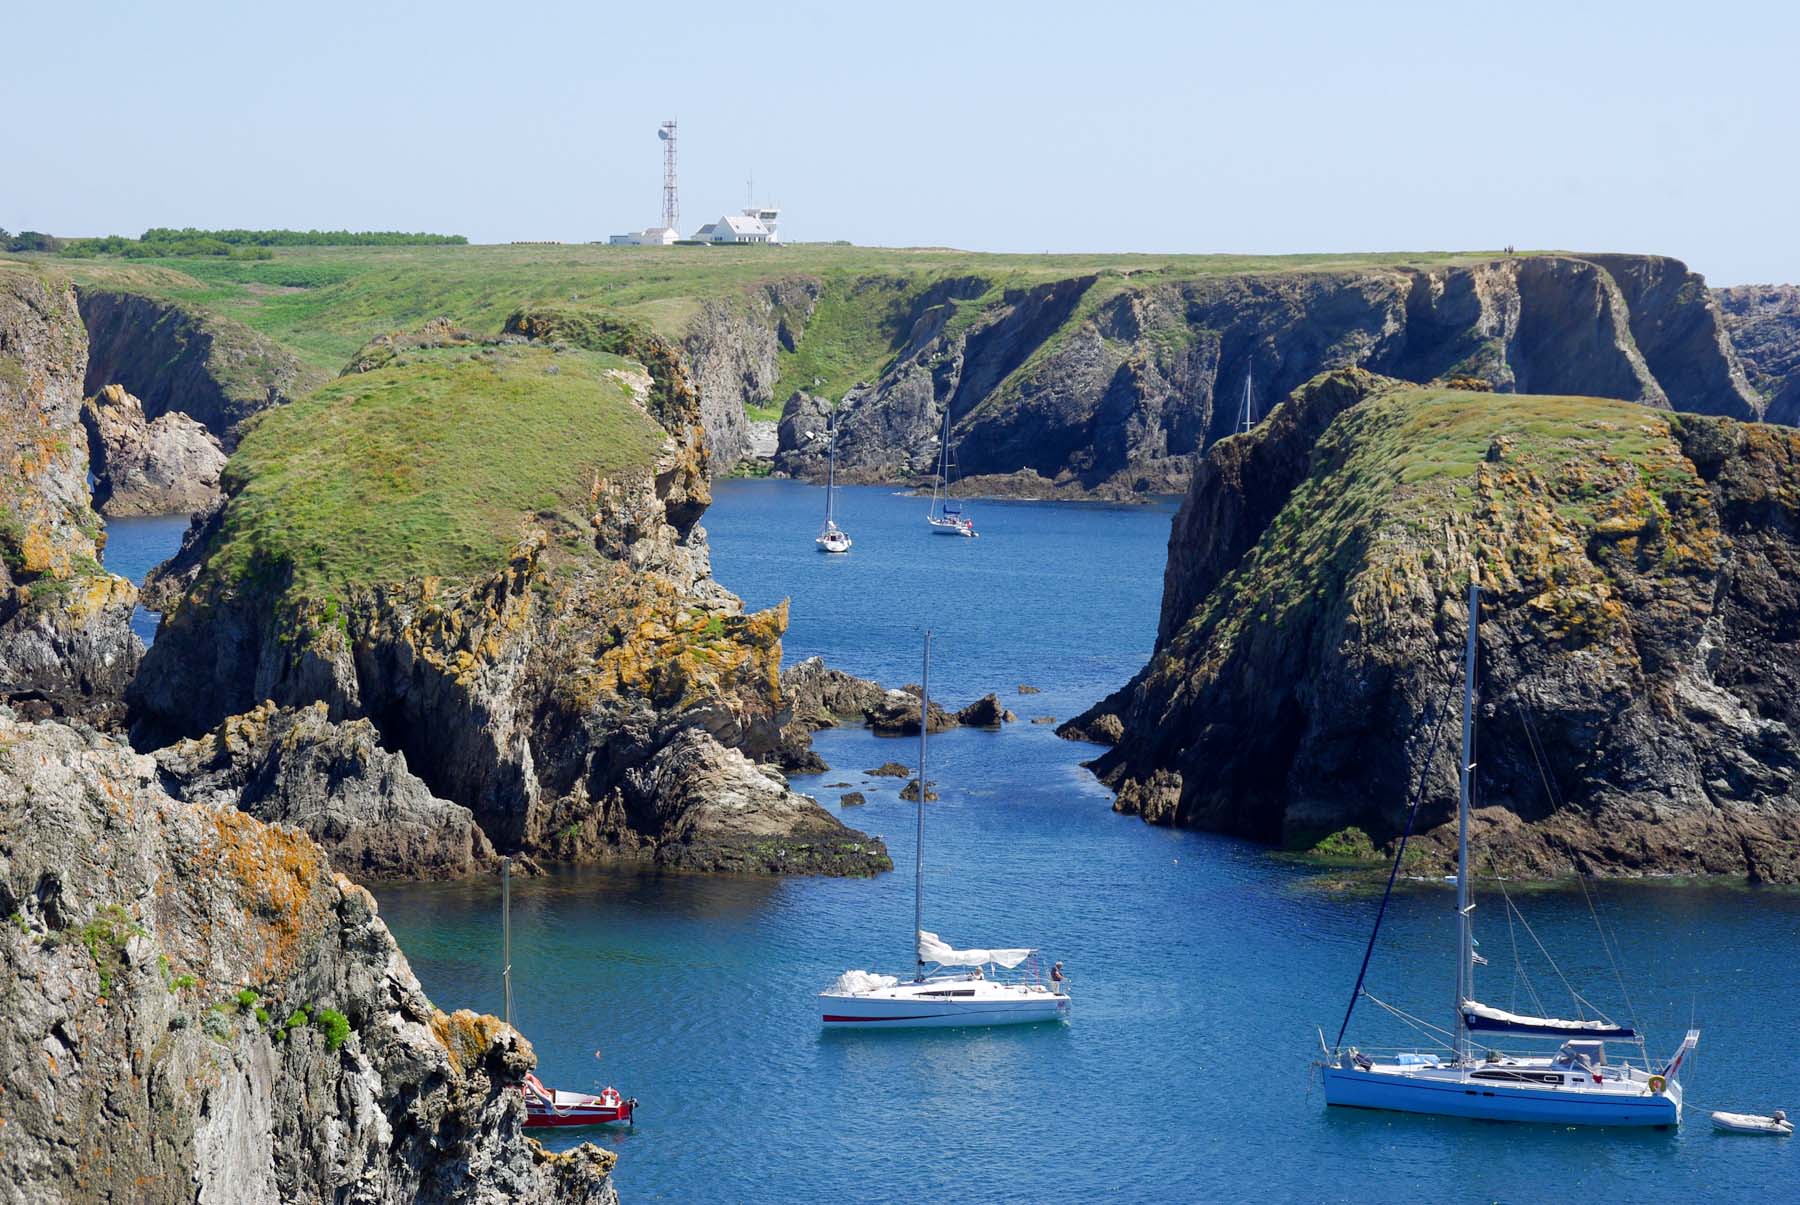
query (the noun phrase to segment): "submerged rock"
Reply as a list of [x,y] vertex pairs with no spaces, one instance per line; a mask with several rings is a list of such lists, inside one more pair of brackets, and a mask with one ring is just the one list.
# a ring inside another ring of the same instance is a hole
[[156,763],[115,741],[56,722],[27,723],[0,713],[0,913],[12,917],[0,932],[0,1060],[8,1067],[0,1155],[16,1199],[175,1202],[510,1200],[613,1205],[612,1155],[589,1144],[555,1155],[524,1135],[523,1077],[536,1063],[529,1042],[494,1017],[439,1011],[425,995],[365,890],[329,870],[324,853],[305,836],[228,809],[173,800],[158,787]]
[[850,791],[840,797],[840,806],[860,806],[866,804],[866,796],[860,791]]
[[0,264],[0,703],[11,702],[33,714],[74,716],[107,727],[124,717],[122,697],[144,650],[129,626],[138,591],[125,579],[105,573],[98,562],[104,531],[90,504],[85,437],[80,422],[82,376],[88,345],[69,281],[31,266]]
[[898,762],[889,761],[878,767],[864,771],[865,774],[874,777],[909,777],[912,772],[909,767]]
[[[900,793],[900,799],[914,803],[920,800],[920,787],[918,778],[912,778]],[[937,801],[939,796],[935,789],[935,781],[927,785],[925,796],[926,801]]]
[[244,811],[268,823],[286,823],[303,831],[327,850],[336,869],[362,881],[459,877],[492,867],[495,853],[468,809],[435,797],[407,767],[404,755],[381,748],[375,726],[365,719],[333,722],[324,703],[284,710],[266,702],[249,713],[229,718],[207,736],[178,742],[155,752],[164,785],[176,798]]
[[218,441],[203,425],[184,414],[170,411],[147,423],[139,400],[117,385],[109,385],[85,403],[82,415],[87,426],[97,508],[108,517],[139,515],[189,514],[207,509],[220,498],[219,480],[226,458]]

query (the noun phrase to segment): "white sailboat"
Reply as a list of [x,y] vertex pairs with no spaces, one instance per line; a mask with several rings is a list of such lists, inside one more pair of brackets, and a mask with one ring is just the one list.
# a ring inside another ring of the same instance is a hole
[[914,915],[915,971],[910,979],[858,970],[848,971],[819,995],[823,1024],[829,1029],[851,1029],[997,1026],[1056,1020],[1067,1017],[1070,1001],[1057,963],[1047,983],[1040,974],[1034,948],[954,949],[923,927],[923,883],[927,721],[929,710],[929,667],[931,634],[926,633],[920,704],[920,725]]
[[951,416],[949,403],[946,401],[937,475],[933,484],[932,500],[928,512],[928,523],[935,533],[972,538],[978,536],[971,519],[967,517],[961,504],[952,498],[952,489],[955,466],[951,451]]
[[825,521],[815,541],[821,552],[836,554],[848,553],[852,545],[852,539],[835,522],[834,502],[835,498],[835,416],[830,427],[830,443],[828,464],[827,505]]
[[[1639,1030],[1603,1018],[1572,1020],[1519,1014],[1482,1004],[1475,996],[1476,953],[1472,927],[1471,870],[1468,843],[1473,764],[1475,678],[1480,597],[1478,582],[1469,585],[1458,824],[1456,1009],[1452,1029],[1427,1025],[1372,997],[1362,986],[1387,900],[1385,895],[1336,1045],[1324,1048],[1323,1075],[1326,1104],[1482,1119],[1575,1125],[1671,1127],[1680,1123],[1683,1099],[1679,1075],[1684,1058],[1697,1044],[1699,1030],[1690,1029],[1674,1055],[1659,1067],[1651,1065]],[[1342,1044],[1357,1000],[1366,998],[1423,1032],[1432,1031],[1443,1052],[1396,1052],[1380,1057]],[[1545,1039],[1561,1043],[1554,1054],[1508,1053],[1488,1043],[1515,1039]],[[1607,1041],[1634,1043],[1639,1060],[1610,1061]]]

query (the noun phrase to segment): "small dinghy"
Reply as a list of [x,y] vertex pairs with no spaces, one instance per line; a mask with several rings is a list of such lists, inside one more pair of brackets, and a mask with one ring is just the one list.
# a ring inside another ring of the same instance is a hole
[[631,1123],[637,1101],[633,1098],[622,1098],[615,1088],[607,1087],[597,1095],[546,1088],[535,1074],[526,1073],[524,1089],[528,1112],[526,1128],[576,1126],[594,1126],[620,1122]]
[[1780,1136],[1793,1135],[1794,1126],[1787,1118],[1784,1111],[1778,1109],[1772,1116],[1752,1115],[1717,1111],[1710,1114],[1714,1127],[1723,1132]]

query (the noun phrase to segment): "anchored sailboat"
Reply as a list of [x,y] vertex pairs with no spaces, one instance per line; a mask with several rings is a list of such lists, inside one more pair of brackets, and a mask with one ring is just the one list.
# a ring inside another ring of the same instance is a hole
[[835,490],[835,415],[830,427],[830,445],[828,465],[827,504],[825,521],[815,541],[821,552],[839,554],[848,552],[852,545],[852,539],[835,522],[834,504]]
[[[1477,581],[1469,586],[1458,819],[1456,1010],[1452,1029],[1442,1031],[1377,1000],[1364,989],[1364,979],[1389,897],[1385,893],[1352,996],[1334,1046],[1325,1049],[1322,1070],[1327,1104],[1496,1120],[1545,1122],[1563,1125],[1676,1126],[1681,1120],[1683,1093],[1678,1078],[1684,1058],[1696,1045],[1700,1031],[1691,1028],[1672,1057],[1659,1068],[1652,1067],[1639,1030],[1604,1018],[1572,1020],[1517,1014],[1480,1003],[1475,996],[1476,953],[1472,927],[1471,868],[1468,844],[1473,769],[1474,709],[1480,592]],[[1446,1053],[1399,1052],[1379,1058],[1342,1043],[1357,1001],[1365,998],[1419,1029],[1444,1035]],[[1489,1044],[1491,1034],[1508,1039],[1549,1039],[1562,1043],[1554,1055],[1506,1053]],[[1606,1041],[1634,1042],[1639,1061],[1610,1062]],[[1404,835],[1387,885],[1390,893],[1406,845]]]
[[946,401],[937,475],[934,481],[931,504],[928,513],[928,523],[936,533],[973,538],[977,536],[971,519],[967,517],[961,504],[953,499],[952,490],[955,466],[951,450],[951,419],[950,406]]
[[1060,1019],[1068,1015],[1069,998],[1057,964],[1047,984],[1040,975],[1035,950],[1028,948],[954,949],[923,927],[924,834],[930,650],[931,634],[927,630],[921,690],[914,917],[915,971],[911,980],[857,970],[847,972],[820,994],[822,1021],[827,1028],[840,1029],[990,1026],[1030,1023]]
[[[522,1090],[527,1104],[526,1128],[593,1126],[623,1121],[631,1124],[638,1101],[634,1098],[623,1098],[615,1088],[608,1086],[597,1095],[549,1089],[535,1074],[527,1072]],[[513,1027],[513,1003],[511,977],[510,916],[510,857],[502,862],[503,910],[503,983],[505,1023]]]

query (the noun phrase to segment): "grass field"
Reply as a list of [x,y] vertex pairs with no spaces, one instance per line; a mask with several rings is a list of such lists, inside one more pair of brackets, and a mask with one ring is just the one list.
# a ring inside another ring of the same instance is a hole
[[33,258],[89,283],[191,302],[237,320],[293,349],[312,372],[333,376],[369,337],[443,316],[490,334],[515,307],[556,304],[597,305],[618,311],[678,340],[705,299],[732,299],[761,282],[794,277],[816,278],[825,289],[821,304],[796,350],[784,354],[776,404],[793,387],[810,387],[834,398],[855,381],[876,376],[892,354],[904,305],[936,280],[975,275],[991,284],[985,296],[959,305],[958,320],[972,321],[983,303],[1010,288],[1079,275],[1101,276],[1098,297],[1126,284],[1169,282],[1222,274],[1420,267],[1492,259],[1493,253],[1385,253],[1299,256],[993,255],[946,249],[888,249],[802,244],[781,246],[652,248],[576,245],[326,248],[275,248],[273,259],[248,261],[217,258],[156,260]]
[[207,572],[217,580],[260,580],[292,571],[297,596],[328,598],[344,586],[434,575],[455,578],[488,573],[503,562],[532,516],[559,516],[581,531],[592,508],[589,494],[596,477],[650,461],[665,437],[662,430],[634,405],[619,370],[633,367],[615,356],[525,346],[410,351],[395,365],[341,379],[297,402],[258,415],[226,470],[235,489]]

